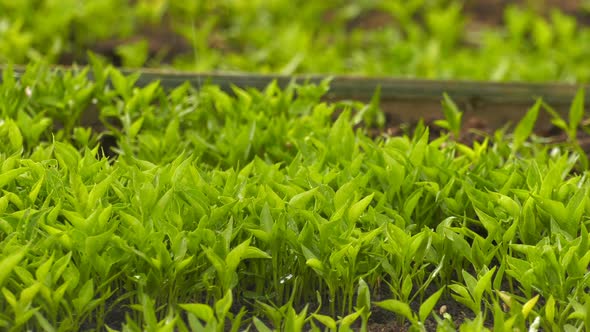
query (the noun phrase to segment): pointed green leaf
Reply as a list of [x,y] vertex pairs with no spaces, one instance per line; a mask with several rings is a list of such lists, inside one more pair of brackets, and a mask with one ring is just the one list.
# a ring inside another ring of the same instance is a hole
[[344,206],[354,197],[357,186],[356,181],[350,181],[341,186],[336,192],[334,196],[334,206],[335,210],[339,210]]
[[444,287],[443,287],[433,294],[427,299],[422,303],[419,309],[419,318],[422,323],[426,320],[433,310],[437,303],[444,290]]
[[445,93],[443,95],[442,107],[443,105],[443,113],[447,122],[449,127],[448,129],[454,134],[456,138],[459,137],[461,129],[461,122],[463,113],[459,110],[457,106],[454,102],[448,95],[449,94]]
[[191,303],[189,304],[179,304],[180,307],[184,310],[191,313],[200,319],[207,323],[213,319],[214,318],[214,314],[213,310],[209,305],[197,303]]
[[357,295],[358,293],[356,305],[357,310],[360,310],[364,312],[369,312],[371,308],[370,293],[369,287],[368,286],[366,282],[361,278],[360,277],[359,282],[358,288]]
[[555,322],[554,321],[555,315],[555,300],[553,296],[551,294],[545,305],[545,318],[551,323]]
[[500,225],[498,220],[495,219],[485,213],[477,208],[474,208],[479,220],[487,231],[489,237],[494,238],[497,231]]
[[13,270],[15,266],[17,266],[24,257],[26,253],[26,249],[22,248],[4,257],[0,262],[0,287],[2,286],[10,274]]
[[550,199],[537,195],[533,195],[533,197],[537,203],[539,207],[551,216],[562,226],[566,225],[568,221],[567,219],[568,215],[568,212],[562,202]]
[[318,321],[329,329],[335,331],[337,327],[336,322],[332,317],[324,315],[314,313],[313,315],[312,313],[312,317]]
[[403,302],[396,300],[391,299],[374,303],[380,307],[384,309],[402,316],[414,323],[416,322],[416,318],[413,313],[409,305]]
[[421,166],[423,162],[428,146],[429,131],[427,127],[420,138],[414,145],[410,151],[409,159],[414,166]]
[[491,291],[492,278],[496,269],[496,265],[494,267],[483,275],[477,282],[477,284],[473,292],[473,296],[476,303],[480,302],[482,299],[483,292],[487,290]]
[[523,117],[516,127],[514,131],[514,136],[513,151],[518,150],[522,145],[529,137],[532,133],[538,116],[539,110],[542,104],[542,100],[538,99],[534,106],[528,110],[527,114]]
[[415,191],[405,200],[403,208],[404,217],[408,218],[412,218],[411,217],[423,193],[423,188],[420,188]]
[[298,194],[292,197],[289,203],[290,206],[301,209],[306,209],[307,203],[313,198],[315,194],[318,189],[319,188],[315,187],[309,190]]
[[28,171],[28,168],[24,167],[20,167],[22,168],[19,168],[7,171],[0,174],[0,188],[1,188],[5,186],[15,179],[20,175]]
[[256,328],[258,332],[271,332],[274,330],[272,330],[263,323],[259,318],[255,317],[253,319],[254,325]]
[[358,318],[361,314],[360,310],[355,312],[350,314],[344,317],[340,320],[341,328],[345,330],[351,326]]
[[88,305],[94,296],[95,295],[94,290],[94,286],[93,279],[88,279],[85,283],[80,289],[78,293],[78,297],[77,298],[73,300],[73,302],[78,310],[82,313],[84,309],[85,311],[85,306]]
[[351,206],[348,213],[348,217],[351,222],[356,222],[361,215],[369,205],[374,197],[374,193],[372,193]]
[[529,314],[532,310],[536,304],[538,300],[540,295],[538,293],[536,296],[529,300],[523,305],[522,309],[522,313],[525,319],[527,318]]
[[232,305],[233,301],[232,291],[228,289],[222,299],[218,300],[215,304],[215,312],[219,323],[223,322],[227,316]]
[[584,98],[585,88],[579,88],[569,110],[569,129],[568,134],[571,140],[575,140],[577,133],[577,129],[584,116]]

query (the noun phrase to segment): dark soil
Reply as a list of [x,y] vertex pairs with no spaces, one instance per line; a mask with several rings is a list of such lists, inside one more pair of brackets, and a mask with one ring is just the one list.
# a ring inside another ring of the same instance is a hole
[[[410,330],[411,324],[407,320],[377,306],[371,307],[371,314],[368,325],[368,331],[373,332],[404,332]],[[452,317],[452,325],[456,327],[460,326],[462,322],[474,318],[473,314],[461,304],[456,302],[448,296],[446,299],[443,295],[434,311],[434,315],[437,315],[440,320],[445,313]],[[103,323],[117,330],[122,329],[126,321],[126,316],[134,313],[130,308],[127,300],[110,307]],[[243,303],[238,299],[232,307],[231,312],[236,313],[240,310],[242,305],[248,309],[248,312],[242,321],[242,329],[249,325],[248,324],[252,325],[250,313],[256,310],[251,304]],[[425,327],[427,331],[435,331],[437,326],[436,319],[432,316],[425,321]],[[97,328],[97,322],[90,318],[91,320],[83,324],[80,329],[82,331],[92,330]],[[388,290],[384,289],[372,301],[378,301],[388,299],[392,297]],[[270,328],[279,329],[273,326],[272,322],[262,315],[256,317],[261,320]],[[361,326],[361,320],[359,317],[352,326],[353,331],[359,330]],[[420,304],[416,300],[411,306],[414,312],[418,312]],[[316,303],[310,303],[308,307],[308,314],[316,310]],[[303,311],[304,304],[295,307],[297,312]],[[231,327],[231,322],[227,320],[225,330],[229,331]],[[331,315],[325,310],[320,310],[320,314]],[[307,324],[304,330],[309,329],[311,325]],[[111,305],[116,299],[107,301]],[[316,320],[316,325],[322,326]],[[166,310],[162,306],[162,313]],[[491,325],[490,321],[487,325]]]
[[486,24],[495,25],[502,24],[503,18],[503,12],[506,7],[510,5],[517,4],[525,6],[530,6],[535,10],[546,15],[550,13],[552,9],[558,9],[567,14],[576,17],[579,23],[586,25],[590,24],[590,12],[581,10],[583,0],[516,0],[476,0],[472,1],[466,1],[465,10],[473,21]]

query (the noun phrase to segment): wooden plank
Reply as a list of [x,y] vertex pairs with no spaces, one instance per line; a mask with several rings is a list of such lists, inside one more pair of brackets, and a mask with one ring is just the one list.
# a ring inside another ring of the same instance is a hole
[[[570,103],[580,85],[559,83],[486,82],[486,81],[446,80],[434,80],[381,77],[369,77],[342,75],[296,75],[292,76],[237,73],[199,73],[154,69],[141,69],[137,85],[144,86],[158,79],[164,87],[171,88],[177,87],[187,81],[196,87],[209,83],[218,85],[226,91],[230,91],[232,85],[262,89],[275,79],[281,88],[293,81],[300,83],[308,82],[317,84],[325,79],[331,78],[329,97],[337,99],[367,99],[371,97],[379,85],[381,88],[381,98],[386,99],[421,99],[440,100],[444,91],[457,100],[469,100],[478,102],[530,104],[535,98],[540,97],[552,104]],[[24,67],[17,67],[14,72],[18,75],[24,71]],[[138,70],[122,69],[125,74],[134,73]],[[61,70],[68,70],[68,67],[54,67]],[[586,92],[590,92],[590,85],[585,85]],[[6,67],[0,66],[0,74]]]
[[[328,96],[335,99],[353,99],[368,100],[380,85],[382,100],[391,99],[416,100],[421,99],[440,100],[443,93],[447,93],[456,100],[463,101],[468,100],[474,103],[529,104],[539,97],[551,104],[557,105],[570,103],[580,85],[557,83],[541,83],[462,81],[413,79],[382,77],[368,77],[341,75],[297,75],[293,76],[232,73],[194,73],[163,70],[143,69],[137,84],[144,85],[155,80],[160,80],[163,86],[173,88],[187,81],[197,87],[209,82],[218,85],[225,90],[229,91],[232,85],[262,89],[275,79],[281,88],[293,81],[300,83],[308,82],[317,84],[325,79],[331,78],[330,90]],[[586,91],[590,93],[590,86],[585,86]],[[134,71],[123,71],[129,73]]]

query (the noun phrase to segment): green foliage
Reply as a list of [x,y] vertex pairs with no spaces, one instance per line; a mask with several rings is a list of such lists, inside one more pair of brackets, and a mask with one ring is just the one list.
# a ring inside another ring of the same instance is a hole
[[445,120],[436,120],[435,124],[443,128],[448,130],[455,135],[456,138],[458,138],[460,134],[462,116],[463,114],[449,96],[445,93],[443,96],[443,101],[442,103]]
[[475,19],[467,15],[464,0],[417,0],[389,3],[378,1],[336,1],[316,3],[300,0],[251,1],[188,2],[181,0],[141,0],[135,1],[87,0],[82,3],[76,0],[53,1],[47,0],[2,0],[0,4],[0,63],[23,64],[43,60],[52,63],[87,63],[86,51],[90,49],[123,66],[163,66],[195,71],[236,71],[289,74],[298,73],[337,73],[441,79],[454,79],[588,82],[590,74],[586,59],[590,56],[589,28],[576,22],[575,17],[554,10],[547,14],[536,11],[534,3],[506,6],[502,20],[495,26],[471,24]]
[[[274,82],[263,91],[237,89],[229,94],[210,84],[196,89],[187,85],[167,92],[156,82],[142,88],[135,87],[137,75],[127,76],[93,58],[94,82],[86,80],[87,69],[71,72],[52,72],[33,66],[18,79],[6,70],[0,87],[3,143],[0,147],[0,327],[7,330],[91,330],[236,331],[249,328],[260,330],[368,330],[377,306],[390,312],[417,332],[434,322],[441,330],[526,329],[588,329],[588,294],[590,182],[575,144],[555,146],[530,139],[542,101],[536,103],[510,136],[497,135],[468,146],[454,141],[454,134],[431,140],[429,128],[420,125],[412,135],[371,138],[366,127],[355,127],[366,106],[355,102],[336,115],[336,105],[320,101],[329,85],[291,85],[281,91]],[[575,98],[564,132],[581,126],[581,93]],[[448,129],[459,132],[461,115],[445,95]],[[471,316],[456,328],[455,317],[441,309],[451,300]],[[105,146],[106,138],[116,141],[113,147]],[[94,111],[96,124],[88,124]],[[66,96],[74,102],[57,102]]]
[[545,109],[548,111],[552,118],[551,120],[554,125],[564,131],[567,135],[569,144],[573,146],[575,150],[581,157],[581,165],[584,169],[588,169],[589,165],[588,157],[578,141],[578,133],[580,126],[585,114],[585,109],[584,100],[585,92],[584,88],[580,88],[577,93],[570,107],[568,119],[569,121],[562,119],[560,115],[548,105],[544,104]]

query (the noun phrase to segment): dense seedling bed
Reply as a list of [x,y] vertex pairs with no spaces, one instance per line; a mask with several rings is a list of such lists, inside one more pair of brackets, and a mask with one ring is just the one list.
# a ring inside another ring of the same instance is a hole
[[[558,2],[570,14],[519,3],[481,17],[486,1],[416,0],[402,2],[202,1],[0,1],[0,63],[87,63],[93,67],[54,72],[35,64],[18,77],[3,69],[0,96],[0,329],[10,331],[241,331],[458,330],[581,331],[590,329],[589,179],[583,89],[575,96],[565,120],[543,100],[533,101],[522,121],[489,134],[473,131],[449,95],[440,95],[443,119],[409,126],[389,122],[379,107],[378,92],[371,102],[326,102],[331,83],[271,85],[259,90],[233,87],[231,93],[205,81],[168,88],[156,81],[138,88],[139,74],[126,76],[101,61],[132,67],[144,66],[267,73],[337,73],[424,78],[588,82],[589,29],[569,14],[587,18],[582,5]],[[532,129],[541,116],[551,118],[561,140],[535,136]],[[87,57],[88,48],[98,54]]]
[[[551,109],[538,100],[511,133],[501,130],[468,146],[455,140],[461,129],[461,113],[449,98],[441,96],[445,119],[436,123],[445,130],[436,140],[422,124],[402,136],[368,135],[369,128],[383,127],[383,116],[375,104],[349,107],[319,101],[330,85],[291,85],[283,90],[272,84],[262,91],[235,89],[231,95],[210,84],[194,88],[188,84],[166,92],[155,82],[143,88],[134,88],[134,79],[94,61],[94,82],[87,81],[87,69],[57,73],[33,66],[18,80],[6,70],[0,88],[0,327],[5,330],[67,331],[72,330],[176,331],[273,330],[341,331],[388,328],[463,330],[555,330],[578,331],[590,328],[588,224],[590,213],[588,162],[575,137],[584,117],[584,97],[581,91],[573,101],[568,120],[553,118],[570,138],[565,144],[548,144],[530,134],[539,112]],[[101,123],[86,124],[84,118],[98,112]]]

